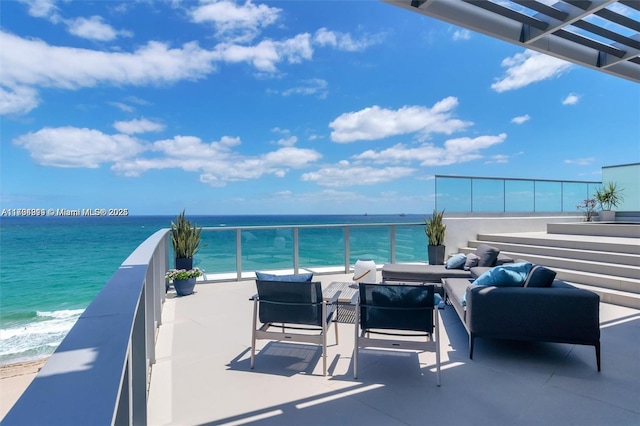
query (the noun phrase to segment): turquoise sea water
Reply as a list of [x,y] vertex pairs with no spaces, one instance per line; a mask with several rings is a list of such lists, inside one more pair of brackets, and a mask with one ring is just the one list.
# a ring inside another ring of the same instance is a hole
[[[132,251],[148,237],[158,230],[169,227],[173,216],[130,216],[126,217],[4,217],[0,219],[0,364],[24,361],[48,356],[52,353],[86,307]],[[422,222],[422,215],[287,215],[283,216],[191,216],[200,227],[277,225],[386,223]],[[319,258],[333,255],[327,252],[313,254]],[[202,256],[207,256],[207,249],[201,249]]]

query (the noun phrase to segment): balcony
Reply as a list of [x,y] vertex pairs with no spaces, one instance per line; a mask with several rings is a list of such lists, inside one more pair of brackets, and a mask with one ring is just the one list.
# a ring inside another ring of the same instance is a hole
[[[434,369],[435,354],[367,350],[361,355],[358,381],[352,376],[353,323],[339,323],[340,345],[334,345],[333,330],[329,335],[329,376],[322,376],[319,348],[310,345],[261,341],[254,371],[249,368],[249,355],[252,306],[248,299],[255,293],[255,284],[241,266],[229,277],[207,276],[208,281],[197,284],[195,295],[179,298],[164,292],[164,272],[170,264],[166,229],[153,235],[131,254],[101,292],[7,416],[2,424],[172,424],[176,425],[235,424],[427,424],[638,424],[640,391],[640,310],[601,303],[602,372],[597,373],[593,348],[577,345],[477,340],[473,360],[468,359],[468,338],[452,307],[444,309],[441,326],[442,386],[437,388]],[[316,278],[326,286],[333,281],[349,280],[348,268],[352,256],[362,255],[348,242],[354,231],[347,229],[341,265],[332,272],[317,264]],[[525,223],[529,232],[546,222],[576,220],[567,217],[515,218],[511,226],[506,218],[489,221],[502,232]],[[395,224],[382,226],[389,237],[376,253],[393,259],[397,254]],[[487,225],[469,227],[470,220],[463,219],[459,230],[451,226],[450,241],[469,240],[468,233],[476,234]],[[302,267],[298,253],[300,229],[291,231],[294,254],[285,260],[292,270]],[[244,265],[241,249],[235,265]],[[453,251],[462,245],[447,243]]]
[[[354,380],[352,370],[353,324],[339,324],[340,345],[335,346],[333,333],[329,334],[328,362],[330,375],[322,377],[321,351],[317,347],[291,343],[261,342],[254,371],[249,369],[249,353],[252,305],[247,299],[256,292],[253,281],[201,284],[193,296],[167,299],[163,313],[163,323],[157,341],[157,362],[153,367],[148,404],[148,424],[199,425],[231,424],[316,425],[469,424],[511,425],[516,424],[637,424],[639,419],[640,376],[639,365],[640,311],[606,304],[601,305],[603,369],[597,373],[593,347],[558,344],[492,341],[478,338],[473,360],[468,360],[468,337],[453,309],[447,306],[442,316],[442,386],[438,388],[434,371],[435,354],[367,350],[361,353],[358,380]],[[351,278],[345,275],[324,275],[319,277],[323,284]]]

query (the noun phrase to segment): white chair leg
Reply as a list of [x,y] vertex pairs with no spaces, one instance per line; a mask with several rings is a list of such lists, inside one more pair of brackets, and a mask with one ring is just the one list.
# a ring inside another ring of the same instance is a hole
[[250,368],[252,369],[254,368],[255,358],[256,334],[257,318],[257,309],[258,301],[254,300],[253,320],[252,331],[251,353]]
[[354,331],[355,329],[354,336],[354,340],[353,361],[353,369],[354,379],[357,379],[358,366],[359,338],[359,313],[360,315],[359,303],[356,304],[355,318],[354,325],[355,323]]

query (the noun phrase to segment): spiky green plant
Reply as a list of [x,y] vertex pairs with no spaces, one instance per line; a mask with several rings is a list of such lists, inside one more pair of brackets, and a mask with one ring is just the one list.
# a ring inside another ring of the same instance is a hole
[[623,197],[620,193],[624,190],[619,187],[617,183],[613,182],[609,182],[601,188],[596,189],[595,197],[600,205],[601,209],[607,211],[617,207],[619,203],[623,202]]
[[444,209],[439,213],[434,209],[433,213],[431,218],[424,217],[425,225],[426,225],[424,229],[426,235],[428,239],[428,244],[433,246],[444,245],[445,236],[446,232],[446,226],[443,222]]
[[171,238],[176,258],[192,258],[198,251],[201,238],[201,232],[202,228],[198,228],[194,222],[193,226],[190,221],[185,217],[185,210],[183,210],[181,214],[176,217],[176,221],[171,223]]

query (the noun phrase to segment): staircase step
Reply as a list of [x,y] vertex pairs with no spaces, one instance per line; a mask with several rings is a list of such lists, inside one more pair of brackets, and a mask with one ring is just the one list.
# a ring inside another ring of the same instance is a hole
[[[554,257],[561,258],[575,259],[618,264],[623,265],[636,266],[640,265],[640,255],[624,253],[619,253],[610,251],[577,249],[553,246],[546,246],[527,244],[520,244],[512,242],[505,243],[503,242],[493,241],[489,244],[505,252],[515,252]],[[469,245],[473,247],[486,242],[482,241],[470,241]]]
[[593,286],[567,281],[570,284],[576,287],[592,291],[598,294],[602,303],[607,303],[636,309],[640,309],[640,295],[636,294]]
[[626,223],[613,223],[584,222],[580,223],[551,223],[547,224],[547,232],[550,234],[568,234],[594,236],[621,237],[627,237],[640,238],[640,227],[638,224]]
[[492,242],[497,242],[512,243],[530,245],[541,245],[545,246],[583,250],[605,251],[640,255],[640,239],[634,238],[593,236],[591,237],[566,234],[547,234],[543,232],[531,232],[531,233],[478,235],[477,240],[489,245]]
[[[526,260],[532,263],[543,265],[553,269],[560,268],[577,271],[605,275],[609,275],[640,280],[640,267],[628,265],[621,265],[612,263],[598,262],[539,255],[525,252],[505,251],[500,251],[505,255],[510,257],[515,260],[520,259]],[[475,252],[474,248],[468,247],[459,250],[464,253]]]
[[610,289],[611,290],[626,292],[636,294],[640,294],[640,280],[588,272],[571,270],[559,268],[551,268],[557,272],[557,278],[569,282],[574,282],[585,285]]

